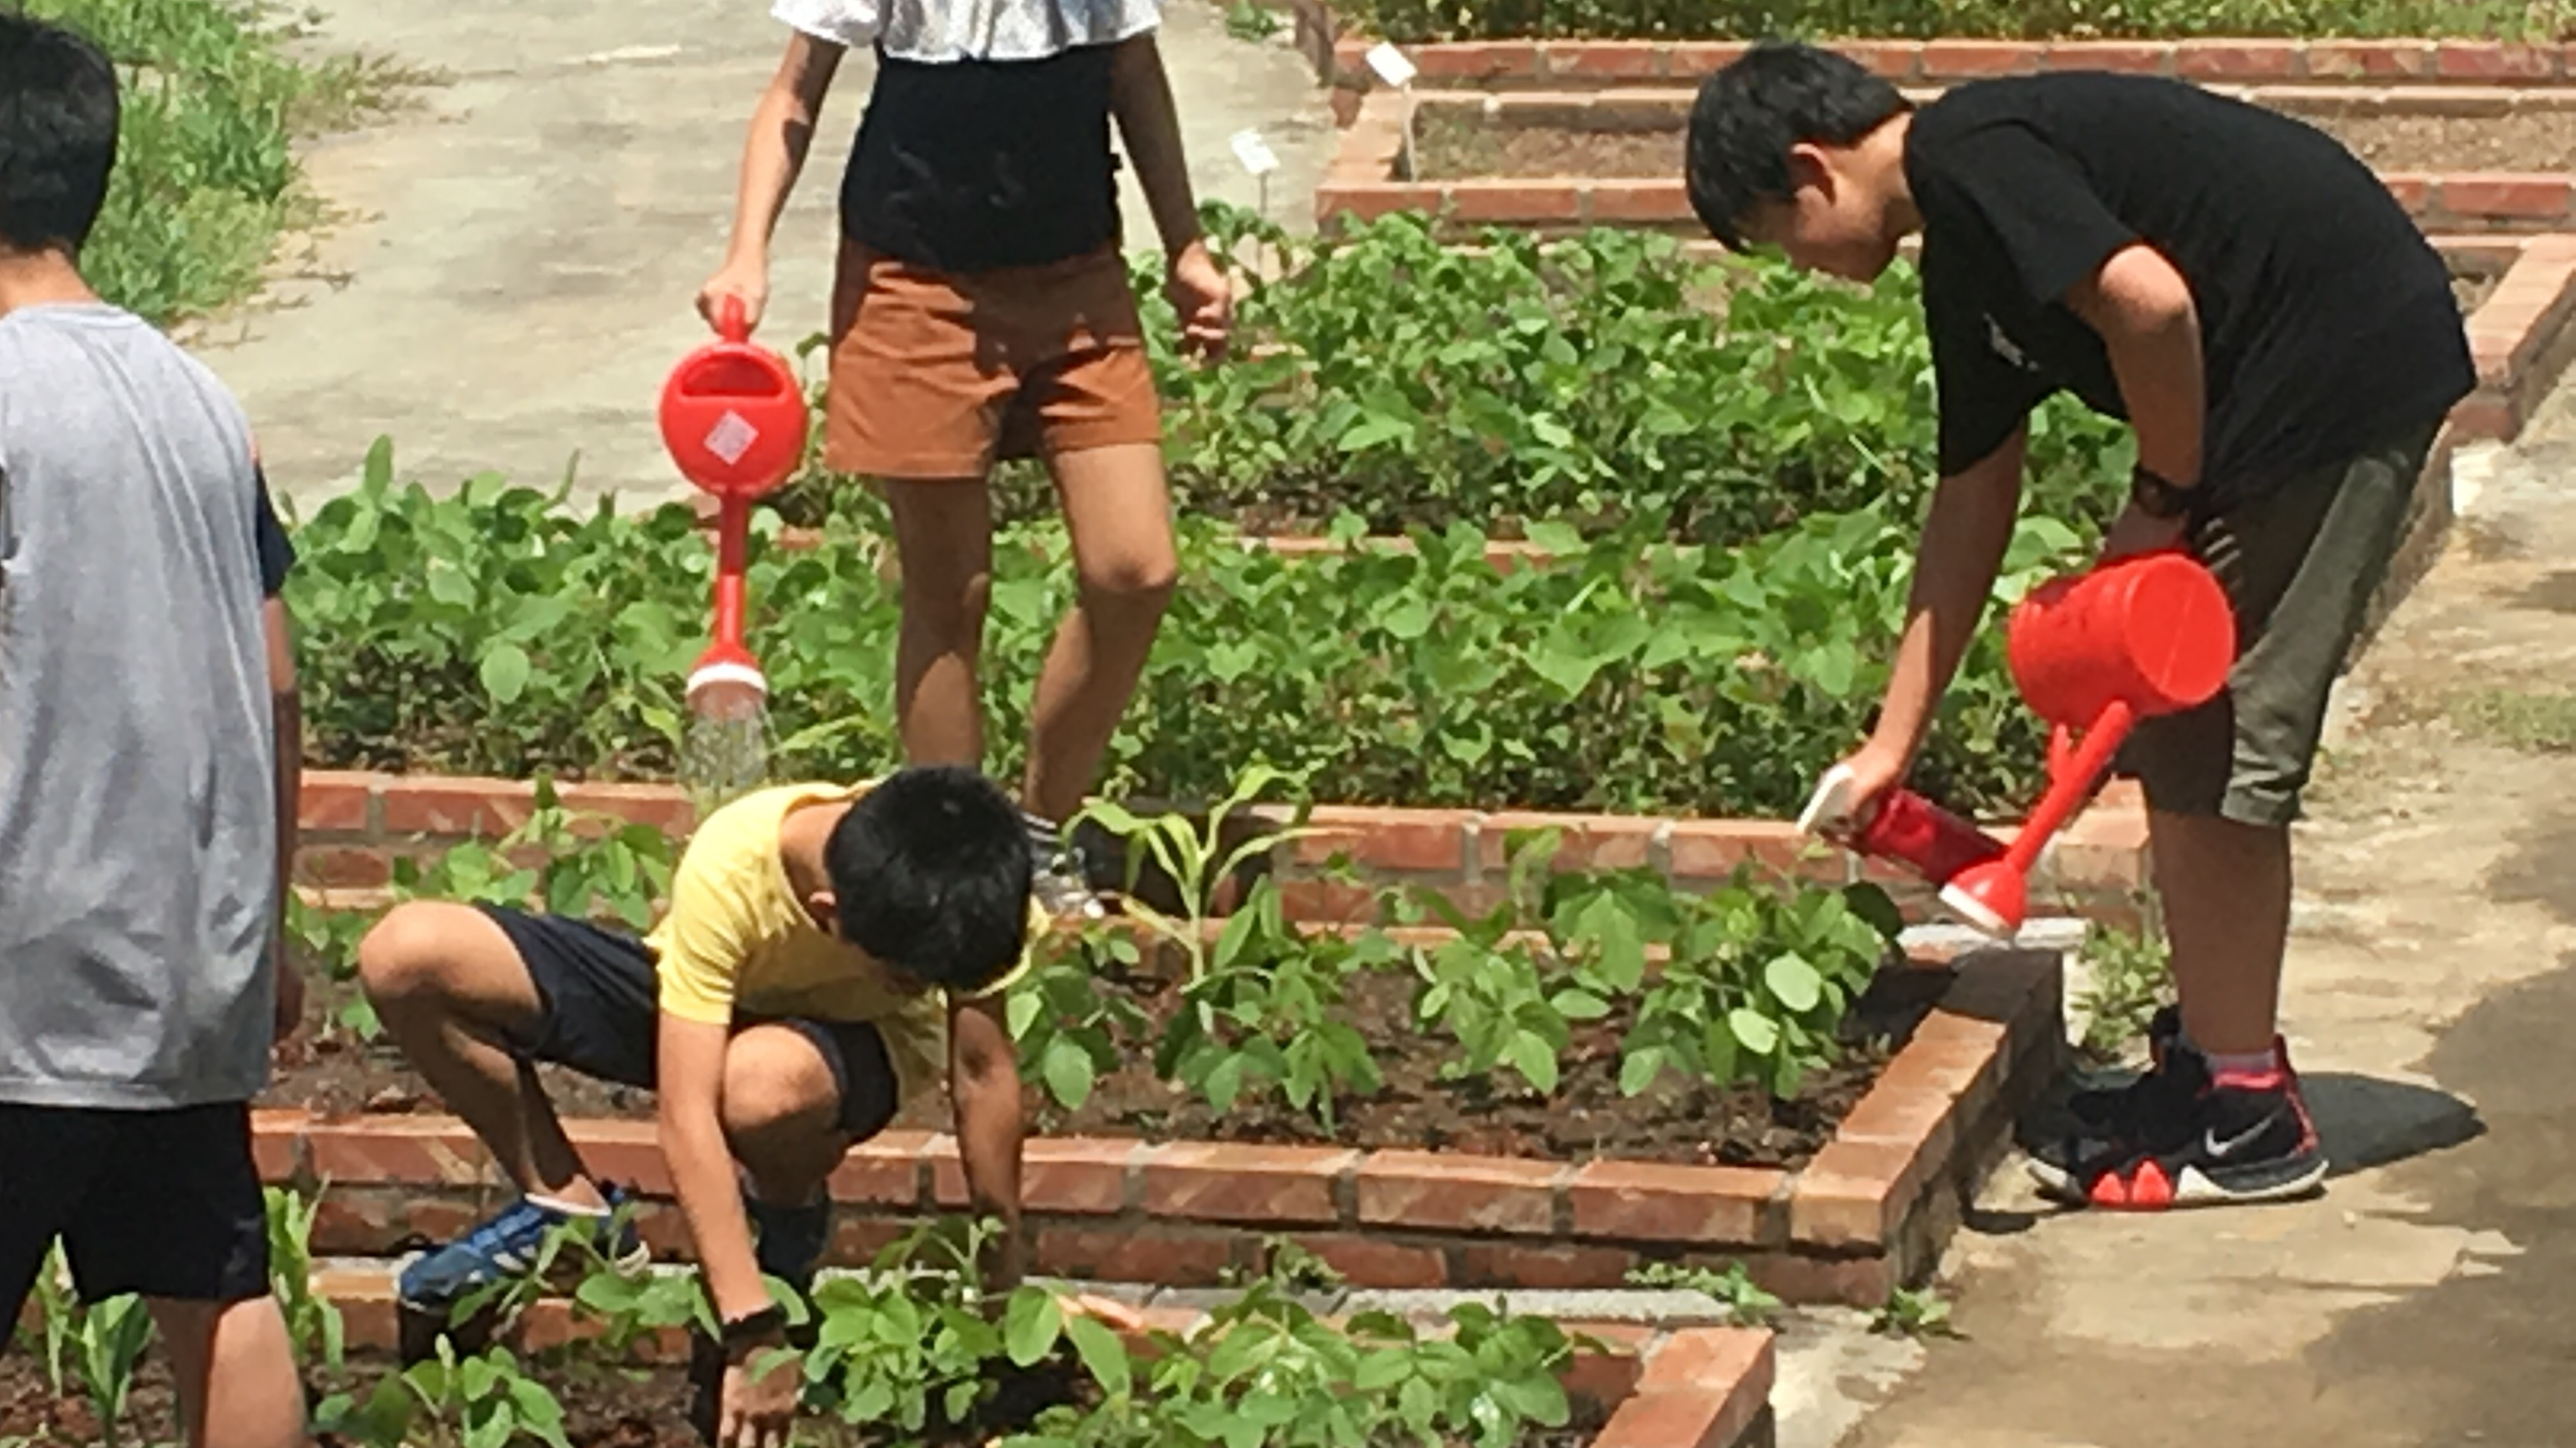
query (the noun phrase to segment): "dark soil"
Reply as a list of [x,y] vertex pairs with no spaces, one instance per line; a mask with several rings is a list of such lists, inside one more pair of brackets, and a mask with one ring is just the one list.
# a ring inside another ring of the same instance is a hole
[[[1411,1020],[1412,979],[1384,972],[1360,977],[1339,1015],[1361,1030],[1384,1080],[1378,1093],[1337,1101],[1334,1133],[1272,1097],[1243,1101],[1223,1117],[1154,1077],[1149,1041],[1125,1043],[1126,1068],[1103,1078],[1081,1111],[1065,1113],[1032,1084],[1034,1132],[1257,1143],[1332,1143],[1363,1148],[1440,1149],[1561,1161],[1605,1156],[1676,1163],[1795,1167],[1823,1145],[1948,984],[1948,972],[1900,966],[1884,972],[1846,1021],[1843,1060],[1806,1080],[1793,1100],[1777,1101],[1750,1085],[1715,1091],[1671,1076],[1633,1099],[1618,1092],[1619,1043],[1628,1023],[1624,1013],[1576,1028],[1553,1097],[1526,1090],[1514,1072],[1453,1082],[1439,1073],[1460,1051],[1446,1033],[1420,1031]],[[289,1049],[262,1104],[304,1108],[328,1115],[437,1113],[445,1109],[387,1040],[366,1044],[311,1026]],[[650,1117],[651,1095],[544,1069],[555,1104],[566,1116]],[[1161,976],[1102,977],[1103,994],[1130,999],[1159,1029],[1179,995]],[[895,1124],[942,1131],[950,1126],[943,1098],[907,1102]],[[313,990],[316,1023],[346,986]]]
[[[1574,176],[1604,178],[1678,178],[1682,173],[1683,132],[1679,129],[1636,132],[1591,131],[1556,127],[1491,125],[1474,116],[1425,110],[1416,120],[1416,175],[1423,180],[1502,176]],[[2500,116],[2309,116],[2302,119],[2333,135],[2380,172],[2550,172],[2576,169],[2576,110],[2536,109]]]

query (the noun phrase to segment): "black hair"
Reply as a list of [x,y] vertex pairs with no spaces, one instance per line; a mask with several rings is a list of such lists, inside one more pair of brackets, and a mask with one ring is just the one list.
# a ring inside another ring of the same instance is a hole
[[979,770],[938,765],[901,770],[866,792],[836,825],[827,842],[825,864],[835,895],[841,936],[879,961],[919,981],[956,991],[978,991],[1008,972],[1026,949],[1034,860],[1029,832],[1022,813]]
[[1743,226],[1758,205],[1792,199],[1789,153],[1800,142],[1848,146],[1912,107],[1895,86],[1846,56],[1804,44],[1768,40],[1704,81],[1692,109],[1687,140],[1686,185],[1692,208],[1713,236],[1732,251],[1746,250]]
[[0,10],[0,245],[27,253],[58,249],[77,254],[85,243],[103,205],[117,147],[119,100],[115,69],[101,49],[71,30]]

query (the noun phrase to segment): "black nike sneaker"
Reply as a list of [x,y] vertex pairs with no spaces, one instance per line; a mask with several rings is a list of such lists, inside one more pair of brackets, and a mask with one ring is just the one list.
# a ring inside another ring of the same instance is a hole
[[2212,1082],[2194,1054],[2174,1055],[2159,1089],[2133,1101],[2127,1118],[2103,1131],[2086,1133],[2033,1156],[2029,1170],[2050,1196],[2072,1205],[2139,1211],[2284,1200],[2308,1195],[2322,1183],[2329,1167],[2292,1075],[2279,1069],[2260,1077]]
[[2192,1049],[2182,1040],[2182,1025],[2179,1007],[2170,1005],[2160,1008],[2151,1019],[2146,1035],[2150,1062],[2146,1071],[2123,1086],[2074,1091],[2067,1100],[2067,1110],[2088,1128],[2109,1128],[2134,1113],[2167,1074],[2167,1063],[2176,1051]]

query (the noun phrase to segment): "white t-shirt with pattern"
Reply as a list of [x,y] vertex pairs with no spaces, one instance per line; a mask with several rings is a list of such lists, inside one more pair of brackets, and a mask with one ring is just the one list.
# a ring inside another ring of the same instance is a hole
[[773,17],[814,39],[847,47],[879,46],[892,58],[927,64],[945,64],[963,60],[1016,61],[1041,60],[1075,48],[1114,43],[1156,28],[1160,15],[1160,0],[773,0]]

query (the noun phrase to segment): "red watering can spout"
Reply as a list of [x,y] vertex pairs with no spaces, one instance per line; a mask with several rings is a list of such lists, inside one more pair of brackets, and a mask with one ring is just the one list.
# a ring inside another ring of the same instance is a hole
[[[1893,790],[1850,835],[1855,849],[1908,864],[1939,887],[1943,905],[1990,935],[2017,934],[2026,916],[2029,874],[2051,838],[2096,789],[2137,721],[2196,707],[2223,689],[2236,652],[2235,622],[2225,591],[2201,562],[2176,550],[2120,558],[2044,585],[2014,611],[2008,625],[2008,654],[2015,681],[2027,704],[2051,726],[2046,791],[2008,847],[1902,790]],[[1847,814],[1848,776],[1829,772],[1801,824],[1807,831]]]
[[2235,619],[2223,588],[2203,564],[2179,550],[2162,550],[2115,560],[2045,585],[2016,609],[2009,624],[2008,655],[2022,697],[2051,727],[2047,789],[2002,857],[1964,871],[1942,890],[1943,903],[1992,934],[2015,933],[2025,918],[2029,875],[2050,839],[2096,791],[2136,722],[2197,707],[2223,689],[2237,649]]

